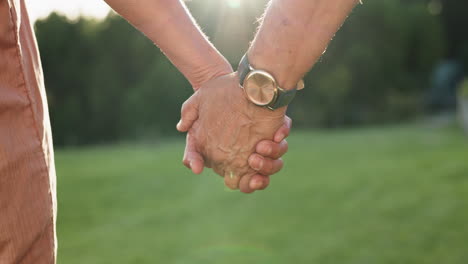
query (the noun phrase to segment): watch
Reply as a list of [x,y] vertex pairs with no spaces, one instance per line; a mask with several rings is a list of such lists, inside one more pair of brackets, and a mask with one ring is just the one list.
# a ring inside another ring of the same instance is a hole
[[247,55],[246,53],[241,60],[238,67],[238,71],[240,82],[240,84],[249,100],[256,105],[268,108],[268,109],[273,110],[280,108],[289,104],[293,99],[297,91],[304,88],[304,84],[303,80],[300,80],[295,88],[291,90],[286,90],[278,86],[275,77],[266,71],[253,68],[249,63]]

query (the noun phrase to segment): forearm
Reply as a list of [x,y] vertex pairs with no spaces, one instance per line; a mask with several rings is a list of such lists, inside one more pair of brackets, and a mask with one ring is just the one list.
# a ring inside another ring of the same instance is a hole
[[249,60],[255,68],[267,70],[273,74],[280,86],[286,89],[292,89],[323,53],[330,41],[358,0],[272,0],[267,9],[258,32],[248,52]]
[[189,81],[196,90],[204,82],[214,77],[231,72],[232,70],[230,65],[208,40],[198,27],[183,3],[179,0],[105,0],[114,10],[126,19],[156,44]]

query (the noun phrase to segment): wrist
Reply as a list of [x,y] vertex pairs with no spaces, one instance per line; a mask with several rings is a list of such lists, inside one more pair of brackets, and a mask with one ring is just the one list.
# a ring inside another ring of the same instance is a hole
[[[287,90],[279,86],[278,82],[272,74],[264,70],[250,64],[248,54],[244,55],[239,63],[237,74],[239,78],[239,82],[248,100],[257,106],[260,106],[270,110],[276,110],[287,106],[294,98],[298,90],[302,89],[304,86],[302,80],[295,85],[295,88]],[[285,112],[286,108],[282,111]]]
[[220,55],[216,58],[211,59],[209,58],[203,58],[206,59],[198,64],[200,66],[193,67],[193,70],[188,74],[187,78],[190,83],[195,91],[199,89],[205,83],[210,80],[223,75],[229,74],[233,72],[232,66],[229,63],[225,58]]
[[251,64],[255,69],[261,69],[266,71],[270,73],[275,79],[279,87],[280,87],[286,90],[291,90],[296,88],[298,83],[302,77],[302,73],[296,72],[294,69],[295,64],[291,62],[292,60],[287,56],[281,56],[281,53],[274,56],[269,56],[270,51],[269,53],[268,49],[263,50],[258,48],[251,48],[248,52],[248,57]]

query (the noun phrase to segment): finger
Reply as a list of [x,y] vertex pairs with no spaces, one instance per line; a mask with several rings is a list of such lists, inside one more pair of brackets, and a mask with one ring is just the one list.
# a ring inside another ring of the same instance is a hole
[[190,98],[183,103],[181,110],[181,119],[178,123],[177,126],[177,130],[181,132],[185,132],[189,130],[192,126],[194,122],[198,119],[198,106],[197,93],[194,93]]
[[250,167],[258,172],[263,175],[270,175],[274,174],[278,172],[282,169],[283,165],[283,161],[281,158],[277,159],[274,159],[266,158],[256,153],[254,153],[249,157],[248,162]]
[[232,190],[240,189],[239,188],[239,184],[241,177],[241,175],[236,175],[234,172],[230,171],[226,171],[224,175],[224,181],[226,186]]
[[[245,175],[240,179],[239,186],[239,190],[244,193],[248,194],[251,193],[255,191],[255,189],[250,187],[250,183],[253,175]],[[263,182],[261,182],[261,185],[263,185]],[[262,186],[258,186],[259,189]]]
[[288,148],[288,144],[286,140],[285,139],[278,143],[268,140],[263,140],[258,143],[256,147],[256,153],[260,154],[261,156],[266,157],[273,159],[277,159],[281,157],[287,152]]
[[263,190],[268,187],[270,180],[270,176],[265,176],[260,174],[256,174],[251,177],[249,185],[250,189],[257,190]]
[[204,161],[202,155],[197,151],[196,147],[195,140],[191,133],[187,134],[186,142],[186,146],[184,154],[183,163],[185,166],[192,170],[192,172],[196,174],[200,174],[203,170],[204,166]]
[[292,126],[292,119],[287,116],[285,116],[284,119],[284,123],[277,131],[274,136],[274,141],[278,143],[280,142],[288,136],[290,132],[290,130]]

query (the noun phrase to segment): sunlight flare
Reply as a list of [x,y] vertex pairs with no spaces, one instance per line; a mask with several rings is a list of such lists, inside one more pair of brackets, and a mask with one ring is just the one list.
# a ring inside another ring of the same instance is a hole
[[241,0],[226,0],[227,3],[230,8],[239,8],[241,4]]

